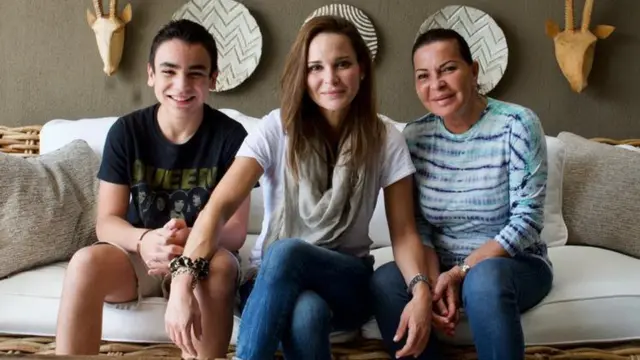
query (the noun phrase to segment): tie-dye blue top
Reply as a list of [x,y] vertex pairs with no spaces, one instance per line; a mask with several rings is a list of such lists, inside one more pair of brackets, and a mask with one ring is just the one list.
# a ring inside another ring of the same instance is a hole
[[539,256],[549,263],[546,244],[541,240],[540,235],[543,225],[547,177],[547,154],[545,137],[540,121],[534,112],[522,106],[488,98],[488,104],[480,119],[465,133],[455,134],[448,131],[440,117],[430,114],[407,125],[403,131],[416,169],[416,218],[418,229],[424,244],[435,248],[444,267],[460,264],[462,260],[489,240],[494,239],[512,256],[518,255]]

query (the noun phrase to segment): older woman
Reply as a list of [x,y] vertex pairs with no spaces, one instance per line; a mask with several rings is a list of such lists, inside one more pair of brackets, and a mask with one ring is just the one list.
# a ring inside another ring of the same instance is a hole
[[[469,47],[463,38],[453,30],[433,29],[419,36],[413,48],[413,59],[416,93],[430,113],[405,127],[404,133],[416,168],[416,220],[431,270],[428,276],[433,287],[433,309],[431,320],[434,327],[449,335],[453,335],[461,306],[467,315],[480,360],[524,359],[524,343],[520,314],[540,302],[550,290],[553,276],[546,246],[540,237],[547,178],[546,145],[543,130],[536,114],[525,107],[482,96],[477,87],[478,64],[472,60]],[[394,262],[377,269],[372,280],[377,318],[382,335],[391,352],[403,345],[395,339],[399,316],[409,298],[402,278]],[[437,353],[435,336],[431,338],[428,348]],[[425,351],[420,359],[432,359],[438,355]]]

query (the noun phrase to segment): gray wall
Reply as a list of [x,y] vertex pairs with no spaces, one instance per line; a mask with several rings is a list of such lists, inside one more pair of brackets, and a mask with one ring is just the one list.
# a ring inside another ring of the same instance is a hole
[[[561,131],[571,131],[587,137],[602,136],[617,138],[640,137],[640,100],[637,94],[637,85],[640,81],[640,27],[637,17],[640,12],[640,0],[596,1],[592,24],[612,24],[618,28],[609,39],[599,41],[589,87],[581,95],[571,92],[555,61],[552,42],[544,33],[544,22],[548,18],[563,22],[563,0],[465,0],[456,2],[441,0],[344,0],[363,10],[372,20],[377,29],[380,45],[376,66],[381,112],[399,121],[408,121],[425,113],[414,92],[409,54],[412,41],[419,26],[431,13],[446,5],[459,4],[474,6],[490,14],[505,32],[510,50],[508,70],[502,80],[490,95],[533,108],[540,116],[548,134],[554,135]],[[90,0],[0,0],[0,124],[11,126],[43,123],[54,118],[77,119],[77,118],[120,115],[155,102],[152,90],[146,86],[146,57],[153,34],[186,0],[132,0],[133,20],[127,27],[126,45],[120,69],[113,77],[104,76],[93,33],[86,23],[85,10],[92,7]],[[314,10],[329,2],[317,0],[243,0],[261,27],[264,43],[262,60],[252,77],[233,91],[211,94],[208,102],[214,106],[234,108],[253,116],[259,116],[278,106],[277,84],[285,55],[303,19]],[[581,12],[583,0],[576,0],[576,13]],[[120,9],[126,3],[120,0]]]

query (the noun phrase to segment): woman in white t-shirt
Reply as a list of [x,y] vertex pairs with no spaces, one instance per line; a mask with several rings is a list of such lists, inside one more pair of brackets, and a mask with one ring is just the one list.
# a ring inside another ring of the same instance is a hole
[[174,275],[166,317],[167,330],[175,343],[189,346],[193,332],[199,337],[199,318],[192,288],[208,274],[201,271],[218,248],[218,234],[223,225],[259,180],[264,192],[265,215],[261,234],[253,251],[252,262],[258,274],[246,280],[240,291],[244,307],[236,351],[238,359],[265,359],[271,357],[280,345],[288,359],[331,359],[329,333],[335,330],[356,330],[372,316],[369,285],[373,269],[368,229],[380,189],[384,189],[386,210],[396,262],[414,296],[402,315],[399,338],[407,344],[397,353],[401,356],[417,355],[422,352],[429,336],[431,307],[430,292],[425,276],[427,269],[413,217],[412,178],[415,169],[403,137],[395,127],[380,120],[377,115],[372,64],[368,48],[352,23],[339,17],[315,17],[303,25],[288,56],[281,82],[281,108],[266,115],[257,129],[247,137],[230,169],[215,189],[192,229],[182,257],[176,259]]

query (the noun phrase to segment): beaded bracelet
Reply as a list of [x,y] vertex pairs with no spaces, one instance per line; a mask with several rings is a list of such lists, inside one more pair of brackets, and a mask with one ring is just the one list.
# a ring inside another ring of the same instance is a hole
[[[203,258],[199,258],[194,261],[190,258],[186,256],[182,255],[171,260],[169,267],[172,277],[179,274],[178,273],[179,270],[181,274],[186,272],[191,273],[195,280],[202,280],[207,278],[209,274],[209,261]],[[187,270],[180,270],[185,269]]]
[[171,272],[171,278],[173,279],[178,276],[182,274],[188,274],[192,275],[191,288],[195,289],[196,286],[198,281],[197,276],[191,268],[184,267],[180,267],[175,270],[175,271]]

